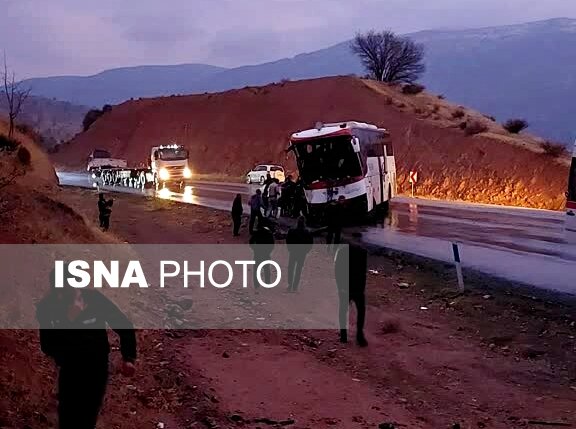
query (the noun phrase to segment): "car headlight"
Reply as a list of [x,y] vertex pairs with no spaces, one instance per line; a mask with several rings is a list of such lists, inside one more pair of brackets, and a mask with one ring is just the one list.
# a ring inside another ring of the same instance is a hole
[[183,177],[187,179],[190,179],[192,176],[192,171],[187,167],[185,167],[183,171]]
[[159,177],[162,181],[166,181],[169,180],[170,176],[170,175],[169,171],[165,168],[164,167],[159,170]]

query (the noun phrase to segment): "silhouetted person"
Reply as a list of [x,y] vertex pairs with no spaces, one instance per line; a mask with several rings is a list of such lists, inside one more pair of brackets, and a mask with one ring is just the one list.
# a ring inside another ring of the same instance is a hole
[[295,184],[294,193],[294,216],[298,216],[303,215],[306,217],[308,216],[308,208],[304,184],[300,177]]
[[262,198],[264,213],[264,215],[267,215],[268,210],[270,209],[269,200],[269,192],[268,194],[269,187],[273,182],[273,180],[270,174],[271,173],[268,173],[265,181],[264,182],[264,187],[262,193]]
[[289,254],[288,271],[288,292],[296,292],[299,286],[301,274],[305,261],[307,255],[311,249],[313,244],[313,237],[306,227],[305,218],[301,216],[298,219],[297,227],[289,230],[286,238],[286,242]]
[[99,217],[100,227],[106,232],[109,228],[110,216],[111,216],[113,201],[112,199],[106,200],[103,193],[100,193],[98,203]]
[[250,207],[250,213],[249,230],[250,234],[254,234],[254,225],[257,219],[259,226],[262,221],[263,217],[262,212],[263,206],[262,193],[258,188],[255,194],[251,198],[249,203]]
[[284,183],[281,188],[281,215],[284,216],[295,217],[295,206],[294,201],[296,184],[294,183],[291,175],[289,175]]
[[335,272],[339,298],[339,311],[340,341],[345,344],[348,340],[347,334],[349,303],[354,302],[357,312],[357,327],[356,338],[359,346],[364,347],[368,345],[364,335],[364,330],[366,310],[365,290],[366,284],[367,258],[367,251],[362,247],[353,242],[347,245],[344,244],[338,248],[335,258]]
[[[249,241],[250,247],[252,248],[254,257],[255,264],[253,268],[253,282],[257,293],[260,286],[257,276],[258,267],[263,261],[270,260],[272,251],[273,251],[275,242],[273,233],[271,229],[272,226],[269,220],[263,220],[258,222],[258,229],[252,235]],[[263,267],[261,272],[263,280],[266,284],[270,284],[270,265],[268,264]]]
[[344,206],[345,196],[340,196],[336,202],[333,201],[329,203],[326,212],[327,234],[327,244],[329,248],[334,244],[334,248],[341,242],[341,236],[345,213],[344,212]]
[[119,336],[123,362],[122,371],[125,376],[134,375],[134,362],[136,358],[136,338],[132,323],[128,319],[114,304],[98,291],[75,289],[66,286],[62,289],[53,289],[37,306],[37,317],[40,327],[40,343],[42,351],[54,360],[59,369],[58,386],[58,412],[60,429],[94,429],[105,393],[108,377],[108,364],[110,348],[108,340],[107,325]]
[[231,214],[233,222],[233,236],[239,236],[239,233],[241,225],[243,211],[243,207],[242,203],[241,194],[237,194],[234,200],[232,205]]
[[278,212],[277,214],[278,206],[278,201],[280,193],[280,187],[278,179],[272,179],[272,182],[268,188],[268,197],[269,211],[268,216],[276,219]]

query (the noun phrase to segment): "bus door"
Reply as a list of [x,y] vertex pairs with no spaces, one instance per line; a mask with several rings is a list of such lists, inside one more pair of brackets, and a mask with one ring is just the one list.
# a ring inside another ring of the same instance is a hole
[[576,243],[576,143],[575,143],[573,155],[570,168],[568,185],[566,209],[565,229],[567,241],[574,243]]

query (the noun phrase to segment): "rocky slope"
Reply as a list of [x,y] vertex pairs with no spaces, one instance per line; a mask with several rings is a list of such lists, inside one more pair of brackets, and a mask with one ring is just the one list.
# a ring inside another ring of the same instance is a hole
[[[398,88],[350,77],[334,77],[253,87],[223,93],[148,99],[126,102],[95,123],[92,128],[61,148],[54,158],[56,163],[69,168],[83,168],[88,154],[95,148],[107,149],[134,164],[145,162],[152,145],[175,142],[189,146],[193,170],[198,173],[216,173],[240,177],[257,162],[280,162],[294,170],[294,160],[284,152],[292,132],[313,126],[318,121],[358,120],[373,123],[389,129],[394,141],[399,172],[399,190],[408,193],[407,173],[411,170],[418,170],[420,179],[417,190],[419,196],[542,208],[559,209],[563,206],[567,168],[565,161],[544,153],[539,139],[526,135],[511,135],[490,119],[476,112],[453,105],[431,94],[405,95]],[[478,122],[486,127],[486,132],[470,136],[462,127],[473,128]]]

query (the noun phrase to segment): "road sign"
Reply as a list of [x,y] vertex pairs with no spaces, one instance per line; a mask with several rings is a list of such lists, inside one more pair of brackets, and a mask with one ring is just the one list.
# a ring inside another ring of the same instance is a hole
[[410,171],[409,174],[409,182],[411,185],[411,192],[413,198],[414,196],[414,187],[417,182],[418,178],[418,173],[415,171]]

